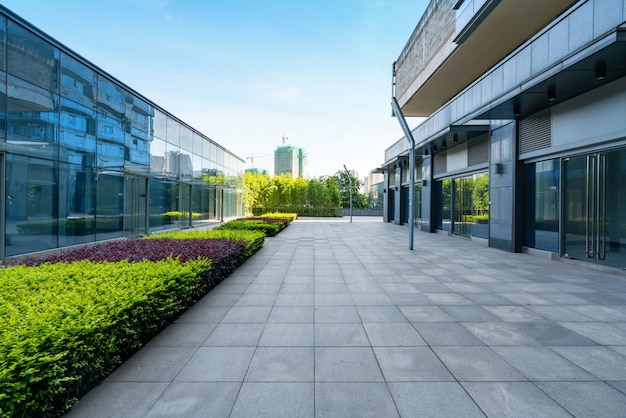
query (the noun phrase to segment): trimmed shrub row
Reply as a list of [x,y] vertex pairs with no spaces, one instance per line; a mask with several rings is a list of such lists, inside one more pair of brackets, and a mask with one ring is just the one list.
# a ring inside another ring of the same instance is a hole
[[77,400],[138,349],[263,246],[265,234],[274,235],[289,224],[287,219],[264,218],[235,221],[234,228],[227,223],[213,230],[171,232],[142,239],[125,239],[65,250],[61,254],[26,259],[0,270],[0,417],[54,417],[66,413]]
[[171,258],[157,262],[143,261],[135,262],[96,263],[84,261],[4,268],[0,277],[0,316],[2,320],[0,331],[0,415],[8,417],[17,416],[57,416],[65,412],[86,392],[193,303],[199,296],[198,288],[202,279],[211,269],[211,262],[203,258],[186,263]]

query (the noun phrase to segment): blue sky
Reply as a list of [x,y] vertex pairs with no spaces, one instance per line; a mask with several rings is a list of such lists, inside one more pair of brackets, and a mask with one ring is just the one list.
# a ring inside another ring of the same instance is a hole
[[[288,138],[287,143],[305,148],[308,155],[309,177],[333,174],[345,165],[364,176],[383,162],[385,149],[403,136],[399,124],[391,115],[391,68],[426,8],[427,0],[56,0],[1,0],[3,5],[148,98],[241,157],[254,157],[254,167],[272,170],[274,149],[279,145],[283,134]],[[416,126],[419,120],[409,119],[410,127]]]

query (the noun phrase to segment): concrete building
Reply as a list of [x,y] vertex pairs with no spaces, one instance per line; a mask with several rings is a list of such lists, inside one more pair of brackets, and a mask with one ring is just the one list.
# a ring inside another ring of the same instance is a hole
[[242,187],[245,161],[74,52],[0,5],[0,194],[6,197],[0,204],[0,260],[13,256],[173,228],[183,228],[243,215]]
[[[427,118],[411,132],[415,142],[415,222],[418,230],[462,236],[511,252],[529,251],[553,257],[571,258],[609,267],[626,268],[626,0],[497,0],[432,0],[393,67],[394,94],[406,118],[418,116]],[[409,221],[409,138],[402,138],[385,150],[385,162],[379,171],[385,172],[385,220],[401,224]]]

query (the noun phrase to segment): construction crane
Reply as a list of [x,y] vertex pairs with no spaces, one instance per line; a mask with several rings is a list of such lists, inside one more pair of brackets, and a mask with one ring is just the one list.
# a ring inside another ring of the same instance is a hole
[[274,135],[281,137],[282,143],[284,146],[289,138],[283,133],[282,135],[274,132],[269,132],[272,133]]
[[253,164],[254,166],[254,162],[255,158],[264,158],[269,157],[274,155],[272,154],[268,154],[266,155],[256,156],[252,155],[248,157],[246,157],[246,160],[250,160],[252,166]]

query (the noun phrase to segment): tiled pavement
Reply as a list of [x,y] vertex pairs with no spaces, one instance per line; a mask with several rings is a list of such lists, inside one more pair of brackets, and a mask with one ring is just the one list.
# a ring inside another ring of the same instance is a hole
[[82,399],[69,416],[76,417],[415,417],[626,417],[626,276],[489,248],[460,239],[416,231],[414,251],[408,251],[408,228],[356,216],[354,221],[299,219],[276,237],[267,240],[264,248]]

